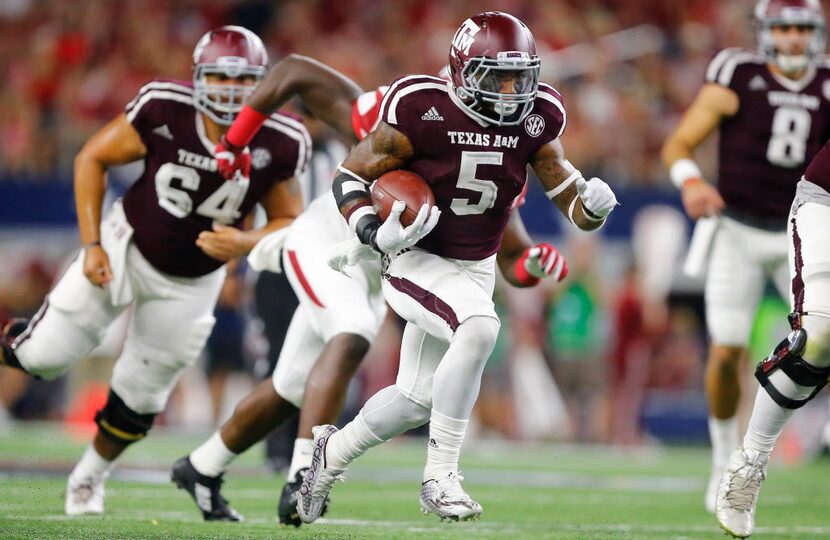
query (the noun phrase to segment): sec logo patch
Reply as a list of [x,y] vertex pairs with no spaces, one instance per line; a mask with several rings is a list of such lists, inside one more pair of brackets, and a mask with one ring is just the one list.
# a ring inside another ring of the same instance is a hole
[[544,130],[545,126],[545,121],[540,115],[536,114],[532,114],[525,119],[524,124],[527,133],[532,137],[536,137],[540,135]]
[[253,150],[251,154],[251,163],[253,168],[257,170],[262,169],[266,167],[271,163],[272,157],[270,151],[264,148],[259,147]]

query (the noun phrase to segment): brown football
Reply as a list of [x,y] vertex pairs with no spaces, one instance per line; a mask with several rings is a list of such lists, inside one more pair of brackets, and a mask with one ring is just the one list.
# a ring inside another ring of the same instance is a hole
[[399,200],[406,202],[406,207],[401,216],[401,225],[408,226],[414,221],[421,206],[426,203],[431,206],[435,204],[434,194],[426,181],[419,175],[413,172],[405,170],[392,170],[379,177],[373,188],[371,197],[373,209],[383,222],[389,215],[393,202]]

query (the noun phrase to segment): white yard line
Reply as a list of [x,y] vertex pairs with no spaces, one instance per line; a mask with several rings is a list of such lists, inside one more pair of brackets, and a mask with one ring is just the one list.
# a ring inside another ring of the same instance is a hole
[[[544,528],[546,533],[557,532],[616,533],[643,533],[681,535],[692,533],[705,533],[722,534],[717,525],[649,525],[554,523],[481,522],[458,524],[429,523],[429,517],[419,521],[364,520],[358,519],[334,519],[320,518],[316,524],[351,527],[370,527],[406,530],[410,532],[419,532],[432,533],[454,527],[453,531],[459,531],[463,528],[471,533],[482,534],[492,533],[527,532]],[[170,512],[124,511],[108,512],[109,519],[136,522],[148,522],[155,519],[172,520],[179,522],[203,523],[193,512]],[[757,534],[796,535],[812,535],[823,537],[830,535],[830,527],[807,526],[783,527],[763,526],[755,529]],[[42,521],[46,522],[65,521],[102,520],[104,517],[80,517],[52,514],[37,516],[14,514],[0,515],[3,519],[15,521]],[[276,519],[255,518],[246,520],[245,524],[258,525],[276,524]]]

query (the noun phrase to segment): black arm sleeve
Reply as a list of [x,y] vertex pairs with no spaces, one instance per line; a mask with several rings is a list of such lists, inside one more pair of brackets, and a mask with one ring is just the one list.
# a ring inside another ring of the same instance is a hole
[[[332,188],[337,206],[344,218],[348,221],[351,214],[363,208],[371,208],[371,199],[369,191],[369,184],[355,176],[339,171],[333,182]],[[381,223],[377,215],[372,211],[359,218],[353,226],[354,231],[361,242],[370,246],[379,251],[375,239]]]

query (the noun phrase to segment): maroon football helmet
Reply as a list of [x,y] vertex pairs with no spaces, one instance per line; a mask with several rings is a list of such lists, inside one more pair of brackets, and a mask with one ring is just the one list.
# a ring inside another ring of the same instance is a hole
[[[769,62],[777,64],[784,72],[796,72],[806,67],[810,61],[814,60],[824,53],[826,42],[826,29],[823,11],[819,0],[759,0],[756,5],[754,13],[757,30],[759,51],[767,58]],[[778,51],[772,36],[772,27],[783,25],[806,26],[812,27],[813,31],[805,53],[797,55],[785,54]]]
[[532,110],[538,87],[540,64],[533,36],[525,24],[511,15],[501,12],[485,12],[467,19],[455,33],[449,55],[449,68],[451,85],[462,106],[474,116],[489,123],[499,125],[518,125]]
[[[268,58],[267,52],[261,40],[257,35],[245,28],[237,26],[224,26],[210,31],[201,37],[194,50],[193,57],[193,69],[194,103],[197,109],[218,123],[224,125],[230,125],[246,100],[254,90],[255,86],[265,75]],[[209,83],[207,79],[208,74],[230,79],[249,77],[250,81],[244,81],[240,84],[229,84]]]

